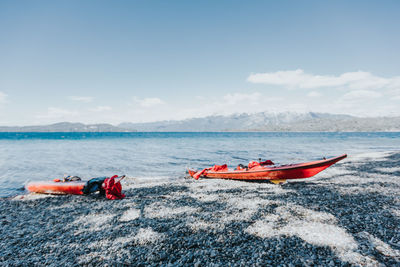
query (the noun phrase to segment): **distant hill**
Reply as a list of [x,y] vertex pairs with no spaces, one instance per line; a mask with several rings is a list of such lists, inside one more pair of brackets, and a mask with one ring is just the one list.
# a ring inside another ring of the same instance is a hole
[[226,116],[210,116],[202,118],[195,118],[178,121],[166,121],[147,123],[122,123],[118,125],[120,128],[133,129],[140,131],[237,131],[318,131],[335,132],[382,131],[400,131],[400,117],[389,117],[361,118],[348,115],[309,112],[307,113],[295,113],[291,112],[277,113],[262,112],[253,114],[237,114]]
[[347,115],[342,115],[318,113],[308,112],[310,113],[296,113],[292,112],[276,113],[260,112],[262,113],[247,114],[247,113],[228,115],[230,116],[210,116],[202,118],[194,118],[178,121],[166,121],[147,123],[122,123],[117,126],[122,128],[133,129],[140,131],[242,131],[249,130],[272,131],[284,129],[293,130],[290,125],[299,123],[300,122],[306,122],[315,121],[321,119],[328,119],[333,121],[354,118]]
[[0,132],[131,132],[135,130],[124,129],[114,126],[110,124],[90,124],[86,125],[86,124],[81,123],[59,122],[61,123],[50,124],[52,125],[30,126],[13,127],[11,126],[0,126]]
[[183,120],[164,121],[145,123],[122,123],[116,126],[109,124],[88,124],[63,122],[49,125],[37,126],[10,127],[6,126],[0,127],[0,132],[133,132],[137,131],[142,132],[190,132],[249,131],[296,132],[309,132],[313,131],[328,132],[375,132],[379,131],[386,132],[400,132],[400,117],[385,117],[363,118],[347,115],[307,112],[309,113],[296,113],[292,112],[276,113],[262,112],[251,114],[244,113],[225,116],[220,115],[200,118],[194,118]]

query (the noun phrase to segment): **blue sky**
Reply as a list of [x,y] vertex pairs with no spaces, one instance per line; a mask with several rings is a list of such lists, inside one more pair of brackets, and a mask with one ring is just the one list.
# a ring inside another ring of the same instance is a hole
[[91,123],[106,122],[115,124],[123,121],[139,122],[258,111],[279,112],[285,111],[300,112],[309,111],[352,114],[359,116],[400,116],[400,1],[5,1],[0,3],[0,125],[27,125],[69,121]]

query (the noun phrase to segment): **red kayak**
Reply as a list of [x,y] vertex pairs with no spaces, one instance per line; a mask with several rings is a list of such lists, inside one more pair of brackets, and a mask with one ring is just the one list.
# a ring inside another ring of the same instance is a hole
[[33,193],[52,194],[65,194],[82,195],[86,195],[100,191],[104,193],[108,199],[121,199],[126,196],[120,192],[123,190],[120,182],[127,176],[123,175],[121,176],[115,175],[111,177],[101,177],[93,178],[87,181],[82,181],[80,177],[74,176],[67,176],[62,179],[55,179],[52,181],[39,181],[31,182],[27,183],[25,187],[28,191]]
[[339,161],[347,157],[346,154],[337,157],[304,163],[286,165],[276,166],[265,166],[274,164],[270,161],[262,162],[250,162],[249,167],[239,168],[235,170],[229,170],[226,165],[219,166],[217,165],[211,168],[204,169],[201,171],[188,170],[189,174],[196,179],[200,177],[209,178],[244,180],[251,180],[255,181],[259,180],[268,180],[277,184],[282,183],[289,179],[295,179],[308,178],[313,176]]
[[30,192],[46,194],[68,194],[81,195],[83,194],[82,190],[86,184],[86,182],[84,181],[76,181],[64,182],[44,181],[39,181],[35,182],[30,182],[24,187]]

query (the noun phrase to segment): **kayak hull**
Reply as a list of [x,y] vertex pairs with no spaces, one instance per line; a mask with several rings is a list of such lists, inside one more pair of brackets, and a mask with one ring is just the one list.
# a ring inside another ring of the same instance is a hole
[[[238,170],[219,172],[208,171],[201,177],[208,178],[224,179],[245,180],[278,180],[299,179],[312,177],[330,166],[343,159],[348,156],[345,154],[338,157],[316,161],[311,162],[287,165],[272,167],[264,167],[262,166],[253,168],[249,170]],[[196,172],[197,171],[189,170],[189,174],[193,177]]]
[[31,182],[27,183],[25,187],[28,191],[33,193],[52,194],[66,194],[81,195],[83,194],[82,190],[87,182],[78,181],[76,182],[63,182],[41,181],[34,181],[36,182]]

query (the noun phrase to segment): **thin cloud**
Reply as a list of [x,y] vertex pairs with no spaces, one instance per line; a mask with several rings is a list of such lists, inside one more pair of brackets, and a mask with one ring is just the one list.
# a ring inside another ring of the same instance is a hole
[[73,101],[81,102],[85,103],[89,103],[93,101],[93,97],[87,96],[69,96],[69,99]]
[[163,102],[160,98],[148,98],[140,99],[136,97],[134,97],[134,101],[140,105],[142,107],[148,108],[151,107],[157,106],[163,104],[164,104],[164,100]]
[[5,103],[7,98],[7,94],[4,93],[0,91],[0,104]]
[[97,106],[97,107],[89,109],[90,111],[97,112],[109,111],[113,109],[109,106]]
[[352,91],[345,94],[342,98],[348,100],[358,100],[373,99],[378,98],[382,96],[382,94],[374,91],[364,90],[354,90],[356,91]]
[[227,105],[235,105],[245,102],[248,104],[258,104],[261,99],[261,94],[257,92],[250,94],[234,93],[223,96],[224,104]]
[[396,76],[391,78],[385,78],[374,75],[368,72],[361,71],[344,73],[338,76],[332,75],[317,75],[306,73],[301,68],[293,71],[282,71],[251,74],[246,80],[252,83],[283,86],[292,89],[302,88],[304,89],[327,88],[325,87],[343,88],[351,90],[385,89],[391,89],[400,88],[400,76]]
[[279,106],[283,99],[279,97],[275,97],[264,95],[258,92],[250,93],[239,93],[237,92],[224,95],[222,97],[210,100],[209,98],[204,98],[204,99],[192,102],[190,108],[187,108],[177,113],[181,118],[200,117],[212,115],[230,115],[236,113],[247,113],[262,112],[268,110],[274,110]]
[[365,116],[383,116],[391,114],[396,110],[396,114],[399,110],[396,108],[389,110],[385,100],[384,95],[379,92],[374,91],[370,90],[355,90],[346,93],[340,97],[335,100],[331,102],[326,101],[325,106],[330,112],[347,114],[364,117]]
[[307,96],[310,97],[320,97],[321,95],[322,94],[316,91],[312,91],[308,93]]
[[53,107],[49,107],[46,113],[37,115],[36,118],[41,119],[69,119],[69,118],[78,116],[80,114],[76,111]]
[[388,95],[389,95],[393,98],[390,98],[394,100],[398,99],[396,100],[400,99],[400,84],[397,88],[393,88],[393,89],[388,91]]

